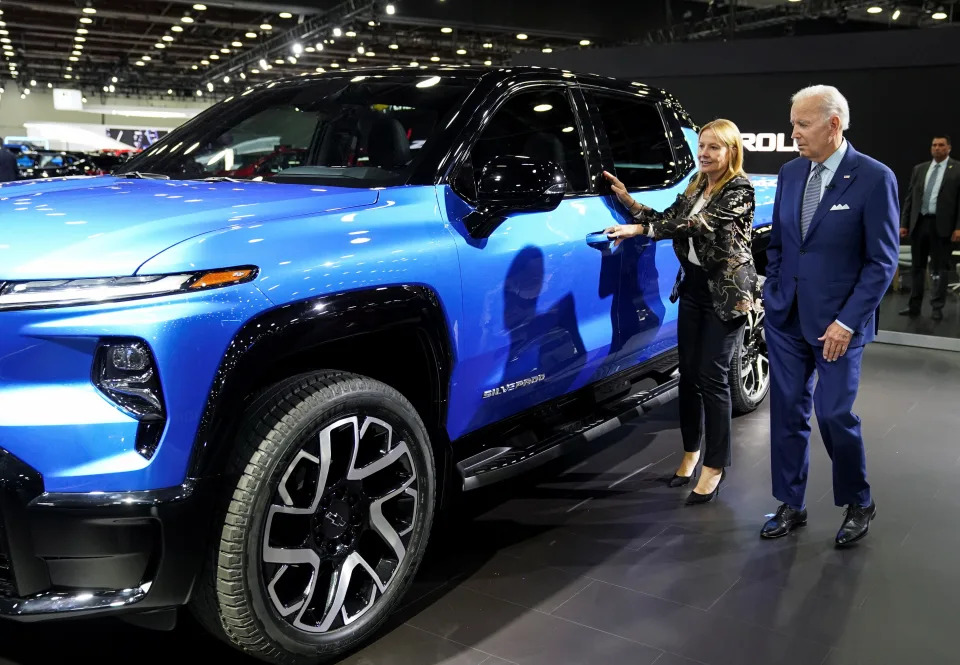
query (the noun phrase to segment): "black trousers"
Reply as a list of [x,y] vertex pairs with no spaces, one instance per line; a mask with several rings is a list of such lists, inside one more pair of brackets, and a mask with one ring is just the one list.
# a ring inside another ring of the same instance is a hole
[[928,265],[928,256],[933,288],[931,299],[932,309],[941,309],[945,306],[951,250],[951,238],[939,236],[936,229],[936,221],[934,216],[920,216],[911,235],[911,293],[909,307],[913,312],[920,312],[924,293],[926,272]]
[[678,346],[680,371],[679,404],[683,444],[685,452],[698,452],[704,441],[703,465],[713,468],[731,466],[731,429],[732,407],[728,377],[735,345],[740,331],[746,320],[743,316],[727,322],[719,318],[714,309],[705,271],[696,265],[684,264],[685,275],[679,291]]

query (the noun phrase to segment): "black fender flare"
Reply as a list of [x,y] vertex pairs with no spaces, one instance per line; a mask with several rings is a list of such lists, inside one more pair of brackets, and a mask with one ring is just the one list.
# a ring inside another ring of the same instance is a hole
[[434,291],[424,286],[397,285],[327,295],[283,305],[260,314],[244,324],[231,341],[220,363],[207,399],[195,438],[187,474],[191,479],[217,474],[220,457],[231,444],[231,423],[239,416],[234,410],[270,369],[288,357],[367,334],[414,326],[429,355],[433,418],[424,418],[429,431],[445,435],[449,387],[454,359],[452,340],[440,300]]

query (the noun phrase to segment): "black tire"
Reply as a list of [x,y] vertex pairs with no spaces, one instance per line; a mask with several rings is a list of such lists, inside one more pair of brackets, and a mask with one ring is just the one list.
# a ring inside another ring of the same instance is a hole
[[211,553],[190,607],[202,625],[237,648],[261,660],[285,665],[323,662],[356,648],[376,632],[402,599],[421,562],[432,525],[436,490],[433,456],[427,432],[417,412],[399,392],[373,379],[339,372],[319,372],[291,378],[264,392],[247,410],[237,438],[232,467],[211,542]]
[[764,323],[764,315],[761,311],[760,315],[748,314],[748,321],[741,329],[734,349],[729,377],[732,405],[734,415],[744,415],[756,410],[764,400],[769,391],[770,377],[769,362],[763,329]]

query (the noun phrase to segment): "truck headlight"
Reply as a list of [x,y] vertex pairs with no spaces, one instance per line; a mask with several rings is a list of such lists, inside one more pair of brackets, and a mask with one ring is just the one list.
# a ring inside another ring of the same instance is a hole
[[107,398],[139,422],[135,445],[136,451],[149,460],[156,449],[166,422],[165,405],[160,381],[152,351],[143,340],[118,338],[101,341],[96,353],[92,378],[95,385]]
[[163,275],[97,278],[0,282],[0,310],[43,308],[84,305],[190,292],[233,285],[251,281],[258,275],[258,268],[251,266],[199,272]]

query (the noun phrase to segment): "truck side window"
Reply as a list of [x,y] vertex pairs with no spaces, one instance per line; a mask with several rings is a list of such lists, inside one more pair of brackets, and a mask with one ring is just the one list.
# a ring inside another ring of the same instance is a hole
[[654,104],[628,96],[588,91],[587,95],[592,110],[599,118],[608,143],[617,177],[631,190],[668,185],[673,181],[678,168],[671,147],[671,141],[658,109]]
[[544,88],[521,92],[511,97],[499,107],[489,124],[485,128],[472,149],[471,160],[477,182],[484,166],[498,156],[520,155],[543,161],[553,162],[562,168],[568,181],[568,193],[580,193],[588,190],[588,177],[584,152],[574,113],[567,94],[561,89],[548,89]]

